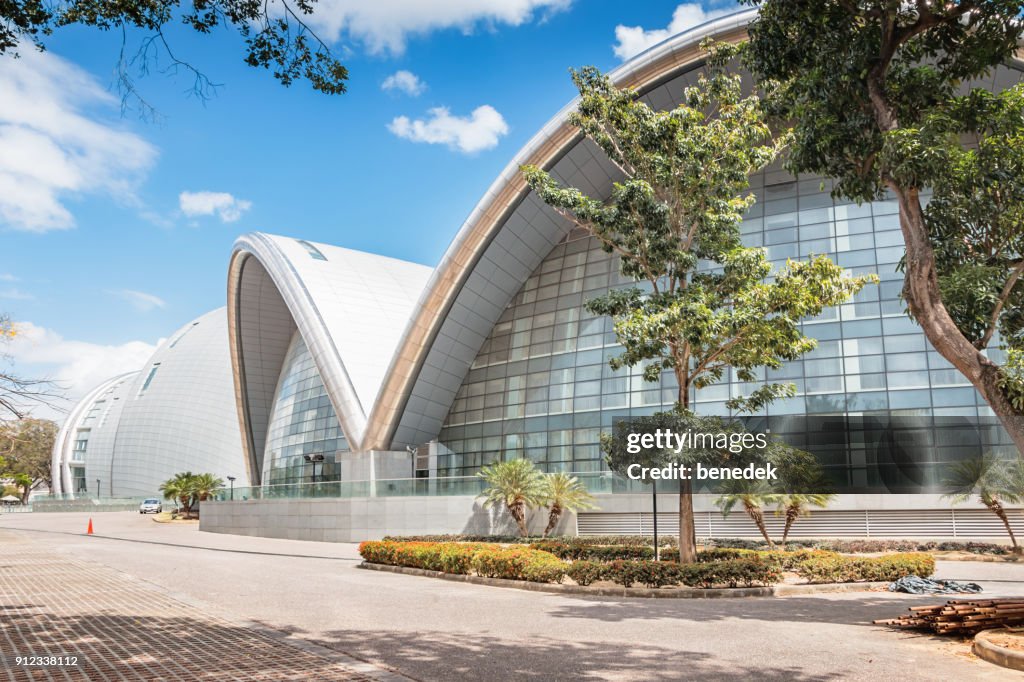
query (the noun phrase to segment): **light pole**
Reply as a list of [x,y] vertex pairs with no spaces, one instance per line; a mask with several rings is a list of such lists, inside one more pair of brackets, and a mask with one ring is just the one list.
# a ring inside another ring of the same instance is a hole
[[97,484],[96,489],[96,498],[99,499],[101,495],[101,491],[100,486],[101,479],[97,478],[96,481]]
[[311,483],[315,483],[317,479],[316,476],[316,464],[321,462],[321,471],[322,469],[322,464],[325,460],[323,453],[317,453],[312,455],[306,454],[303,457],[306,462],[312,463],[312,470]]
[[233,484],[236,479],[236,477],[232,476],[227,476],[228,482],[229,480],[230,490],[230,501],[233,501]]

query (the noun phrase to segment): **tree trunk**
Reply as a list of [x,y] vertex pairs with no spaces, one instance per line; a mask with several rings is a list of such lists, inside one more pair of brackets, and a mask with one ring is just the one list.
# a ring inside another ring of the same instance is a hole
[[950,316],[941,298],[934,254],[917,189],[901,187],[889,180],[888,185],[898,197],[900,222],[906,248],[906,270],[903,293],[911,313],[937,352],[957,368],[976,388],[999,419],[1017,447],[1019,453],[1024,453],[1024,414],[1014,408],[998,385],[1000,373],[998,365],[990,360],[963,335]]
[[551,531],[555,528],[562,514],[562,508],[557,504],[553,504],[549,512],[549,518],[548,523],[543,532],[543,537],[547,537]]
[[791,504],[787,506],[785,516],[785,522],[784,531],[781,544],[786,545],[789,533],[793,525],[799,516],[800,510],[797,506]]
[[[679,519],[679,535],[678,539],[680,563],[696,563],[696,546],[695,525],[693,509],[692,482],[681,478],[678,513]],[[689,378],[687,368],[676,365],[675,372],[679,386],[678,395],[678,403],[681,409],[689,410]]]
[[522,537],[528,536],[528,529],[525,520],[525,511],[523,502],[518,501],[508,505],[508,509],[516,523]]
[[769,550],[774,550],[774,544],[769,535],[765,525],[762,511],[758,507],[745,505],[746,510],[751,519],[752,519],[767,542]]
[[1000,518],[1004,525],[1010,538],[1014,554],[1020,553],[1020,548],[1018,544],[1007,514],[1001,503],[997,500],[993,500],[992,502],[987,504],[990,510]]

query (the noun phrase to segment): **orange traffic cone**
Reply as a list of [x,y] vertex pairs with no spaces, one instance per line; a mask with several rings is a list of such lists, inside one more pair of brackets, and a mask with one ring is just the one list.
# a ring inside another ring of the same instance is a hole
[[87,535],[91,535],[94,533],[93,528],[93,523],[91,517],[88,522]]

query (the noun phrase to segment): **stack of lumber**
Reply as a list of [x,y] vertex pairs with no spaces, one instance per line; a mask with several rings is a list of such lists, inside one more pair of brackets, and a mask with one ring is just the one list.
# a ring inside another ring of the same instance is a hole
[[874,623],[908,629],[930,630],[939,634],[972,634],[982,630],[1024,624],[1024,597],[1019,598],[989,599],[962,599],[950,600],[941,605],[909,607],[911,613],[894,619],[875,620]]

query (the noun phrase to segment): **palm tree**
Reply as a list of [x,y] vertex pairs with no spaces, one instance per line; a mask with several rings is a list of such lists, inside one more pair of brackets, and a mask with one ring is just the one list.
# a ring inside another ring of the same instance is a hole
[[191,516],[191,510],[196,498],[194,491],[195,481],[196,476],[191,472],[181,472],[164,482],[159,489],[163,494],[164,498],[175,501],[176,508],[180,506],[184,511],[187,518]]
[[776,510],[776,515],[785,515],[785,525],[781,542],[784,547],[787,542],[788,536],[793,525],[800,516],[810,516],[810,507],[825,508],[836,496],[831,493],[785,493],[780,496],[779,504]]
[[580,481],[576,477],[564,472],[559,472],[546,475],[544,480],[545,488],[545,499],[544,504],[550,507],[548,523],[543,533],[544,538],[555,528],[564,511],[578,512],[577,511],[597,508],[592,502],[594,498]]
[[525,517],[527,510],[544,505],[546,488],[543,475],[529,459],[516,459],[483,467],[477,475],[485,480],[489,486],[477,497],[484,497],[484,507],[489,508],[495,504],[504,504],[516,523],[522,536],[529,535]]
[[995,459],[987,455],[981,458],[968,460],[956,463],[944,483],[951,490],[944,497],[952,499],[954,504],[964,502],[974,496],[1003,522],[1011,541],[1013,554],[1022,553],[1002,502],[1016,503],[1024,501],[1024,471],[1019,460],[1009,461]]
[[224,484],[224,480],[210,473],[198,474],[192,478],[192,493],[195,499],[200,502],[204,501],[215,494],[217,490],[223,488]]
[[774,549],[774,544],[767,531],[762,510],[762,505],[777,504],[780,497],[779,493],[772,492],[771,487],[764,481],[755,481],[739,479],[734,479],[722,483],[722,494],[716,499],[715,503],[722,511],[723,516],[727,516],[738,502],[742,504],[747,514],[754,522],[768,544],[769,549]]

